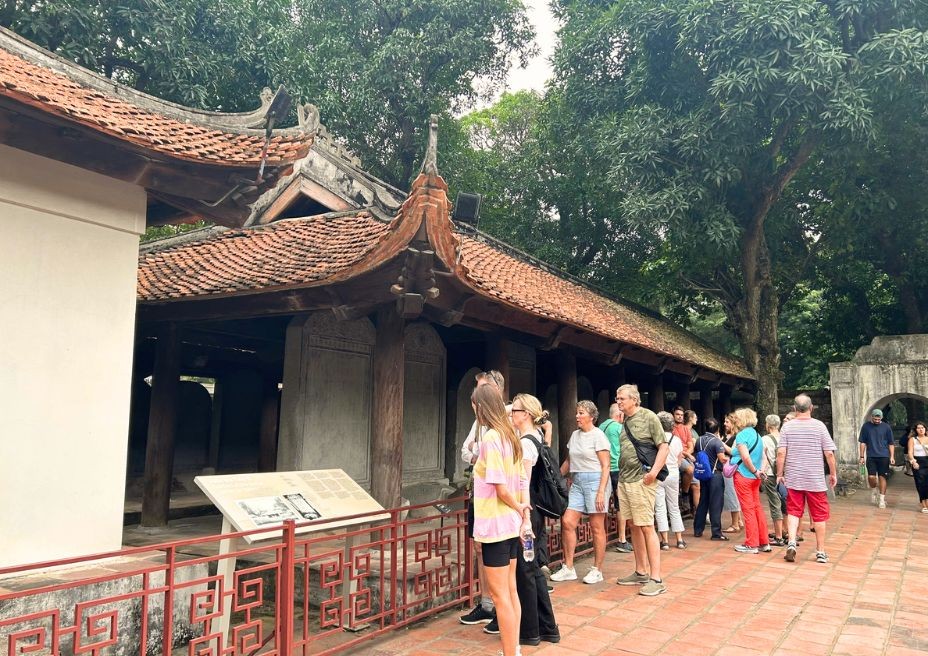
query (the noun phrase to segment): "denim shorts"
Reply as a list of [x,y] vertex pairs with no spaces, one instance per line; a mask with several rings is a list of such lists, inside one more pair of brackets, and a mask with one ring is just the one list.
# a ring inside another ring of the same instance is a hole
[[[596,496],[599,488],[601,477],[601,472],[576,472],[571,474],[572,482],[569,492],[569,500],[568,509],[574,510],[581,513],[591,514],[599,512],[606,512],[606,510],[600,511],[596,510]],[[604,497],[604,501],[608,510],[609,498],[612,492],[611,483],[607,482]]]

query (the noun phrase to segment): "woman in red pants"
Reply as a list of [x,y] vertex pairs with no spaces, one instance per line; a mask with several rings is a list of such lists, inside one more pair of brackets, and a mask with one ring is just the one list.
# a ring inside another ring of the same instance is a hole
[[757,416],[753,409],[741,408],[732,413],[733,428],[737,432],[731,461],[739,465],[734,475],[734,485],[741,508],[745,529],[745,542],[735,547],[738,552],[755,554],[759,551],[770,552],[771,548],[769,542],[766,519],[760,500],[760,489],[763,476],[763,442],[756,430]]

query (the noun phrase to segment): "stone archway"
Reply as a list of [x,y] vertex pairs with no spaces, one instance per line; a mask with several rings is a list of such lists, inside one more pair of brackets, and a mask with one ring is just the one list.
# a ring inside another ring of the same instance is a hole
[[870,345],[860,348],[850,362],[830,364],[830,377],[832,401],[834,439],[837,445],[839,462],[846,465],[857,464],[857,436],[861,425],[866,419],[871,409],[884,405],[898,398],[913,397],[928,402],[928,334],[913,335],[876,337]]

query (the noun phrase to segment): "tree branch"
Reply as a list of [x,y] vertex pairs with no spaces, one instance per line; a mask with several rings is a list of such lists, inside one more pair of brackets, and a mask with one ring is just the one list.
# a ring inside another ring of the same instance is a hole
[[778,156],[786,139],[790,133],[795,124],[795,119],[791,119],[781,123],[777,128],[771,141],[770,147],[768,149],[768,154],[770,158],[775,160]]

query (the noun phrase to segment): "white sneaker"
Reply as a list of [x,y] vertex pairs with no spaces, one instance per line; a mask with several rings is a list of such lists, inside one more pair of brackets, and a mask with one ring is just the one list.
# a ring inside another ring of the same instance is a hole
[[880,495],[879,500],[878,507],[881,509],[885,509],[886,507],[885,497],[882,495]]
[[600,570],[596,567],[591,567],[587,574],[583,577],[583,582],[587,584],[594,584],[603,582],[604,578]]
[[871,504],[876,505],[878,501],[878,492],[876,488],[871,489]]
[[575,568],[570,568],[563,566],[549,578],[551,581],[558,582],[572,581],[578,579]]

